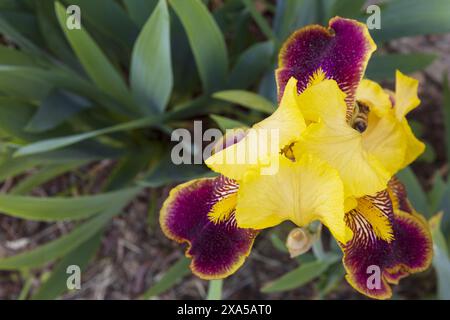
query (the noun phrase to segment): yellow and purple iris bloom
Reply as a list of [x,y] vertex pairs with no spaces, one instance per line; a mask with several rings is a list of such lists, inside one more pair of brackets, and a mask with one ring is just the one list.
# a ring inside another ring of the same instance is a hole
[[[384,299],[392,296],[391,286],[409,274],[425,270],[431,264],[432,244],[427,222],[410,205],[404,186],[394,177],[396,173],[416,159],[424,150],[424,145],[412,133],[405,116],[421,103],[417,96],[418,82],[397,71],[395,92],[386,91],[376,83],[363,78],[367,63],[376,46],[371,38],[365,25],[355,21],[337,17],[330,20],[329,28],[315,25],[300,29],[291,36],[281,49],[276,77],[279,95],[279,107],[272,115],[252,127],[256,135],[265,130],[278,130],[277,148],[266,145],[263,152],[248,148],[250,135],[241,134],[231,146],[220,149],[204,162],[221,176],[190,181],[174,188],[161,209],[160,222],[165,235],[176,241],[188,243],[187,256],[192,257],[191,270],[202,279],[224,278],[235,272],[242,265],[249,254],[255,238],[261,230],[289,220],[301,227],[318,220],[328,228],[341,247],[348,281],[356,290],[372,298]],[[375,288],[367,285],[370,265],[381,269],[381,285]],[[251,162],[226,162],[243,151],[248,158],[257,159]],[[278,169],[272,174],[262,174],[262,169],[276,162]],[[365,110],[362,124],[355,121],[361,109]]]

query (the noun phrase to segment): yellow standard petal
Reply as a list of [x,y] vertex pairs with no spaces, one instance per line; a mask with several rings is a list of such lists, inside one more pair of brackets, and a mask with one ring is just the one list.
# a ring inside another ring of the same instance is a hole
[[410,164],[420,155],[425,151],[425,144],[416,138],[409,125],[407,120],[403,119],[401,123],[404,133],[406,137],[406,151],[404,161],[402,165],[402,169]]
[[418,92],[418,80],[407,76],[397,70],[396,73],[395,103],[395,109],[396,115],[399,120],[403,119],[409,112],[417,107],[420,103],[417,92]]
[[369,107],[371,112],[372,111],[375,113],[380,117],[381,117],[390,112],[392,108],[392,104],[388,93],[386,93],[382,87],[378,83],[364,78],[361,82],[357,90],[356,96],[356,100],[363,103]]
[[362,135],[357,131],[346,125],[336,125],[330,126],[323,123],[317,123],[309,126],[302,137],[301,142],[294,146],[294,155],[297,157],[305,153],[309,153],[328,162],[332,167],[336,168],[340,175],[344,184],[346,196],[361,197],[368,194],[371,195],[385,188],[390,177],[389,173],[377,159],[363,148]]
[[212,170],[232,179],[241,180],[248,170],[257,168],[264,174],[271,174],[274,169],[270,161],[273,155],[279,154],[281,149],[298,140],[306,125],[302,114],[297,104],[297,81],[292,77],[287,85],[279,107],[271,116],[256,124],[252,128],[247,131],[247,135],[240,141],[209,157],[205,162]]
[[414,161],[419,155],[423,153],[425,149],[425,145],[415,137],[405,117],[410,111],[414,109],[420,104],[420,100],[418,97],[418,80],[407,76],[396,70],[395,108],[394,106],[396,116],[402,127],[405,136],[406,146],[405,157],[401,167],[405,167]]
[[[303,134],[299,142],[293,146],[294,156],[297,158],[304,154],[311,154],[325,161],[339,172],[344,184],[346,197],[360,197],[373,194],[386,188],[390,176],[389,172],[378,159],[365,148],[362,134],[347,123],[347,106],[341,91],[334,80],[326,80],[321,83],[324,87],[315,86],[317,90],[308,95],[299,95],[299,105],[306,119],[319,121],[310,124]],[[313,115],[317,116],[314,120]]]
[[297,97],[298,105],[307,123],[322,121],[336,123],[334,122],[345,123],[347,107],[344,101],[346,95],[339,88],[335,80],[325,79],[320,81],[314,81]]
[[[396,77],[396,92],[394,93],[384,90],[375,82],[368,80],[363,80],[360,85],[357,92],[357,101],[366,105],[370,108],[367,128],[363,135],[363,148],[371,154],[393,175],[416,159],[424,150],[424,144],[417,139],[412,132],[405,117],[408,112],[416,107],[420,102],[417,96],[418,81],[403,74],[397,70]],[[395,107],[392,107],[390,96],[391,95],[395,101]]]
[[235,216],[238,226],[244,228],[262,229],[276,225],[286,220],[290,220],[299,226],[305,226],[315,220],[319,220],[330,229],[336,239],[344,243],[348,241],[352,236],[350,229],[346,227],[344,219],[344,200],[343,185],[338,172],[325,162],[310,155],[305,155],[292,161],[279,154],[279,171],[275,175],[263,176],[254,171],[248,172],[240,185]]
[[407,137],[405,136],[403,127],[396,119],[392,110],[388,110],[381,118],[375,113],[370,112],[369,116],[367,129],[362,134],[362,138],[363,148],[377,159],[389,172],[391,176],[397,173],[403,167],[407,143]]

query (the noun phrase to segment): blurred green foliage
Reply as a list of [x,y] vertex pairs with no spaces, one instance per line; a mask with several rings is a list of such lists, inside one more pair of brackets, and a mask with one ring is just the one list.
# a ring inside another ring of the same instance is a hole
[[[294,30],[311,23],[327,24],[328,18],[338,15],[365,21],[368,16],[363,9],[365,1],[331,0],[232,0],[220,1],[194,0],[59,0],[0,0],[0,183],[33,170],[7,193],[0,196],[0,210],[6,215],[38,221],[78,221],[71,233],[18,255],[0,259],[0,270],[20,270],[27,280],[31,270],[56,262],[51,272],[43,278],[41,288],[29,294],[30,281],[26,282],[20,298],[55,299],[66,290],[64,272],[66,266],[75,263],[84,268],[99,246],[101,236],[112,217],[118,214],[145,187],[154,188],[208,174],[203,166],[175,166],[168,159],[171,147],[169,135],[173,128],[189,127],[193,119],[203,119],[206,124],[224,129],[253,123],[273,110],[276,101],[275,72],[278,51],[283,42]],[[392,0],[382,3],[382,29],[372,32],[380,49],[388,41],[401,37],[450,31],[450,0]],[[67,192],[48,198],[36,198],[28,194],[35,188],[66,172],[75,171],[90,162],[115,159],[115,167],[99,194],[73,197]],[[449,184],[437,173],[433,190],[425,194],[411,170],[402,174],[412,201],[429,218],[441,209],[445,212],[441,228],[435,228],[437,250],[447,253],[450,231]],[[264,288],[265,292],[288,290],[319,277],[319,297],[325,297],[342,280],[343,272],[333,252],[319,259],[314,258]],[[396,68],[409,72],[420,70],[432,62],[435,56],[423,53],[397,54],[377,54],[370,61],[366,76],[375,80],[392,79]],[[187,273],[187,260],[183,257],[142,297],[149,298],[168,289]],[[439,297],[448,297],[450,265],[448,258],[435,263],[439,276]],[[69,30],[66,24],[68,4],[81,7],[82,30]],[[450,94],[446,83],[445,104],[448,152],[450,157]],[[211,283],[209,299],[221,298],[222,282]],[[152,190],[151,211],[155,211],[157,198]],[[283,242],[278,238],[277,247],[282,248]],[[156,219],[153,212],[148,219]]]

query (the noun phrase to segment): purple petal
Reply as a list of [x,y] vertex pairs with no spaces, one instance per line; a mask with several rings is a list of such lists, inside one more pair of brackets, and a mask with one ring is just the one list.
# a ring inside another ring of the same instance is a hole
[[389,242],[381,239],[376,236],[372,225],[365,217],[359,206],[347,214],[347,223],[354,233],[353,239],[343,246],[344,256],[343,260],[347,273],[346,277],[349,283],[358,291],[372,298],[383,299],[391,297],[393,291],[388,283],[397,284],[400,279],[412,273],[423,271],[430,265],[432,254],[432,246],[431,237],[428,229],[419,218],[412,214],[398,210],[394,210],[387,191],[383,191],[373,198],[369,197],[374,205],[382,210],[391,220],[393,239]]
[[173,188],[161,209],[160,222],[163,232],[170,238],[180,243],[185,242],[189,245],[185,255],[192,257],[191,268],[196,275],[204,279],[214,279],[223,278],[235,272],[244,262],[250,251],[257,233],[255,230],[238,228],[232,215],[225,221],[214,223],[209,219],[208,215],[213,205],[230,195],[237,192],[238,186],[234,181],[221,176],[216,178],[209,178],[194,180]]
[[354,20],[345,19],[337,17],[330,20],[328,29],[318,25],[311,25],[298,30],[284,43],[279,56],[279,68],[277,72],[277,79],[279,98],[281,98],[288,80],[292,77],[297,78],[299,92],[303,91],[307,86],[313,73],[321,68],[325,73],[327,78],[335,79],[341,90],[347,94],[346,101],[349,106],[353,106],[356,90],[363,75],[369,59],[376,47],[365,25]]

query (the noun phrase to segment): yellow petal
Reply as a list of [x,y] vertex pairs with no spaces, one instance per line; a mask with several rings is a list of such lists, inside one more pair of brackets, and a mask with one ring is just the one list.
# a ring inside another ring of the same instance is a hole
[[408,114],[412,110],[416,108],[420,103],[417,93],[418,89],[418,80],[407,76],[396,70],[396,78],[395,101],[395,109],[397,118],[400,120]]
[[247,170],[258,168],[270,174],[273,168],[270,162],[271,157],[278,154],[282,148],[298,140],[306,125],[302,114],[297,104],[297,81],[292,77],[287,85],[279,107],[271,116],[256,124],[252,128],[248,130],[246,137],[239,142],[220,151],[208,158],[205,162],[212,170],[232,179],[241,180]]
[[[357,100],[368,105],[370,109],[369,119],[367,128],[363,135],[363,147],[366,150],[381,162],[386,169],[393,175],[416,159],[424,150],[424,144],[415,138],[405,118],[406,114],[417,106],[420,102],[417,96],[418,80],[403,75],[400,71],[396,71],[396,90],[395,94],[387,90],[383,90],[378,84],[369,80],[363,80],[358,89],[357,96]],[[394,96],[395,104],[395,108],[391,107],[390,95]]]
[[326,79],[321,81],[310,84],[297,98],[298,104],[304,117],[307,122],[318,122],[320,118],[323,122],[337,122],[342,124],[346,119],[346,114],[347,106],[345,102],[345,93],[340,90],[335,80]]
[[401,124],[396,119],[392,110],[388,110],[381,118],[374,113],[370,113],[369,116],[367,129],[362,134],[363,148],[377,159],[389,172],[391,176],[398,172],[403,166],[406,149],[407,139]]
[[401,123],[404,133],[406,137],[406,152],[403,163],[401,168],[405,167],[412,163],[415,159],[425,151],[425,144],[416,138],[409,125],[405,118]]
[[[326,161],[332,166],[338,170],[343,180],[347,196],[360,197],[367,194],[372,194],[385,188],[390,177],[388,172],[374,156],[367,152],[364,148],[361,134],[349,126],[346,121],[347,106],[345,102],[345,95],[339,88],[334,80],[325,80],[307,88],[298,98],[299,105],[306,120],[313,122],[306,130],[299,144],[293,147],[297,152],[296,156],[306,153],[310,153]],[[389,100],[388,95],[383,97]]]
[[246,228],[262,229],[276,225],[285,220],[290,220],[299,226],[304,226],[315,220],[319,220],[326,225],[337,239],[344,243],[350,239],[352,235],[351,231],[346,227],[344,219],[344,201],[343,186],[337,171],[324,162],[309,155],[302,156],[294,162],[280,155],[279,160],[279,171],[275,175],[263,176],[254,171],[249,172],[241,183],[239,192],[235,217],[239,227]]
[[294,155],[297,157],[303,154],[308,153],[328,162],[332,167],[337,169],[344,184],[346,196],[361,197],[365,195],[371,195],[386,188],[388,180],[390,179],[390,174],[375,157],[364,150],[362,140],[362,135],[358,132],[347,125],[337,126],[329,126],[322,123],[317,123],[309,126],[302,137],[301,141],[294,146]]
[[346,197],[344,203],[344,211],[347,212],[348,212],[356,208],[358,203],[356,198],[352,196],[348,197]]
[[384,115],[389,112],[392,108],[392,104],[389,96],[380,85],[373,81],[364,78],[361,82],[357,90],[356,96],[356,100],[365,104],[374,112],[380,117]]

